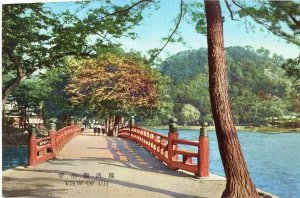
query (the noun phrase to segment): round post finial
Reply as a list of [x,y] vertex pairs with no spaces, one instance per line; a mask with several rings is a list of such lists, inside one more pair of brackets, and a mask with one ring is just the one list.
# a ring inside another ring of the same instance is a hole
[[204,122],[201,127],[200,130],[200,136],[208,136],[207,128],[208,124],[207,122]]
[[169,131],[170,133],[175,132],[177,132],[177,123],[176,125],[177,119],[175,117],[171,117],[169,120]]
[[31,136],[36,136],[37,135],[37,131],[36,126],[35,124],[31,124],[29,127],[29,131]]

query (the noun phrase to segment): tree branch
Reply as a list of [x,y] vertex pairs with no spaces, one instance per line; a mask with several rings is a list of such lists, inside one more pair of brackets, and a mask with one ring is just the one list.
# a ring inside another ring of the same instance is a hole
[[[290,13],[286,13],[289,17],[300,30],[300,21],[299,21]],[[279,4],[279,7],[282,2],[278,1],[279,2],[276,1],[271,2],[274,4]],[[276,8],[275,10],[273,9],[272,11],[279,15],[278,11],[277,10]],[[293,9],[294,12],[296,8],[297,10],[297,7]]]
[[254,15],[247,11],[234,0],[232,0],[233,4],[235,5],[246,12],[251,18],[259,24],[260,24],[264,27],[269,31],[273,33],[275,35],[286,40],[288,38],[286,38],[282,35],[278,33],[277,32],[272,30],[271,27],[266,24],[255,17]]
[[101,35],[98,31],[96,34],[106,41],[111,44],[113,43],[111,40],[106,38],[107,32],[105,35]]
[[99,19],[100,20],[102,20],[110,16],[111,16],[124,12],[128,11],[137,6],[140,4],[144,3],[147,2],[145,3],[153,2],[153,0],[141,0],[133,4],[127,8],[115,11],[116,12],[110,13],[109,13]]
[[[79,12],[85,8],[89,3],[89,1],[85,1],[87,2],[83,2],[85,3],[79,7],[79,8],[70,16],[75,17],[78,13]],[[62,26],[63,26],[70,20],[65,20],[64,18],[64,23],[63,21]]]
[[174,29],[171,34],[168,38],[166,42],[163,46],[164,47],[160,48],[158,52],[153,56],[149,59],[149,62],[153,62],[157,57],[160,54],[170,41],[173,36],[176,32],[178,28],[182,18],[183,14],[183,0],[181,0],[180,3],[180,11],[179,18]]
[[297,20],[293,15],[289,14],[289,16],[291,19],[300,30],[300,21]]
[[230,13],[231,19],[231,20],[235,20],[238,21],[238,20],[233,18],[233,13],[227,0],[225,0],[225,2],[226,6]]

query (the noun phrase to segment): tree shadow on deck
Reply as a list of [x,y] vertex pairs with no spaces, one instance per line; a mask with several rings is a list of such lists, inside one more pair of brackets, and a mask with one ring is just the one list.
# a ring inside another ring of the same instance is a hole
[[[169,167],[154,156],[145,149],[137,144],[131,141],[126,139],[122,139],[114,137],[105,137],[107,142],[107,147],[93,147],[89,146],[84,148],[93,149],[97,149],[102,150],[108,149],[112,154],[114,159],[109,158],[93,157],[81,157],[77,159],[57,158],[53,160],[49,160],[48,163],[59,166],[64,165],[74,166],[74,161],[80,160],[93,162],[100,164],[113,166],[118,167],[126,167],[132,169],[143,171],[152,172],[180,177],[195,177],[189,174],[183,173],[169,168]],[[121,160],[120,156],[116,150],[120,150],[129,161]],[[112,144],[115,143],[115,145]],[[136,158],[139,157],[139,159]]]
[[[31,178],[14,178],[7,176],[3,176],[2,180],[3,184],[2,183],[3,188],[2,191],[3,197],[39,197],[52,198],[56,198],[61,197],[62,193],[66,192],[66,189],[59,189],[55,188],[55,186],[48,183],[47,184],[43,183],[45,179],[43,178],[32,178],[34,179],[34,183],[32,182]],[[10,184],[9,187],[5,186],[4,183]],[[61,195],[59,197],[57,193]],[[58,181],[54,181],[52,182],[56,182]],[[16,185],[16,187],[13,186]]]
[[[156,174],[161,174],[173,176],[178,177],[188,177],[192,179],[198,179],[195,176],[181,172],[171,169],[165,165],[163,163],[159,169],[156,169],[156,167],[150,165],[136,164],[126,161],[107,158],[86,157],[82,157],[79,159],[69,159],[65,158],[61,159],[55,159],[45,162],[45,166],[47,162],[48,163],[58,168],[62,167],[63,165],[68,166],[77,167],[76,162],[85,162],[97,164],[102,165],[106,165],[110,166],[123,168],[127,168],[140,171],[158,173]],[[28,169],[28,171],[37,171],[39,170],[41,166],[39,166],[36,168]],[[93,167],[96,169],[97,167],[98,166]]]

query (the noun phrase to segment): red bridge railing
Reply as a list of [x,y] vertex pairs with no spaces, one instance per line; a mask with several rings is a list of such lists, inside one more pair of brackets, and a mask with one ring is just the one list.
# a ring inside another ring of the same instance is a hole
[[[142,146],[161,161],[166,163],[169,167],[176,170],[180,169],[196,174],[194,175],[202,177],[209,176],[209,146],[207,132],[205,128],[201,128],[201,134],[198,142],[186,140],[178,139],[177,129],[169,132],[167,136],[145,129],[137,127],[122,127],[118,133],[118,137],[125,138],[133,141],[137,143]],[[194,146],[198,148],[198,152],[187,151],[178,149],[178,145],[183,145]],[[196,163],[193,162],[192,158],[195,158]],[[179,161],[179,156],[180,154],[182,157]]]
[[37,133],[33,132],[32,133],[29,140],[29,166],[35,166],[57,156],[59,152],[67,142],[68,142],[74,137],[80,134],[81,130],[79,126],[75,125],[71,125],[63,128],[58,131],[54,130],[49,130],[49,136],[47,137],[41,138],[37,138],[36,134]]

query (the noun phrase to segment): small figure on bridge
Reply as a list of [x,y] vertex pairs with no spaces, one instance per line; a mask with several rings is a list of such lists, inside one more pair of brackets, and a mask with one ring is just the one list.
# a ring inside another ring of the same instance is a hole
[[104,134],[108,134],[107,133],[106,129],[104,125],[102,125],[102,132],[103,136]]
[[89,120],[85,117],[82,121],[83,127],[84,125],[84,130],[86,130],[88,125],[89,125]]
[[97,125],[97,130],[99,136],[102,129],[102,125],[100,123]]
[[93,126],[94,132],[95,136],[97,132],[97,122],[95,122]]

